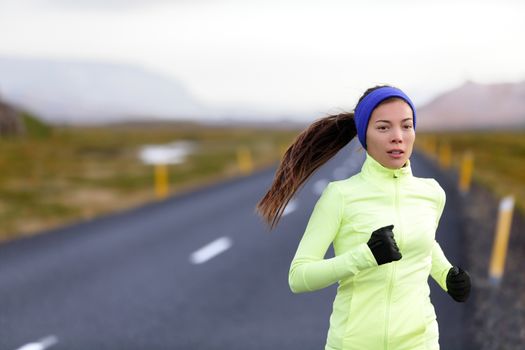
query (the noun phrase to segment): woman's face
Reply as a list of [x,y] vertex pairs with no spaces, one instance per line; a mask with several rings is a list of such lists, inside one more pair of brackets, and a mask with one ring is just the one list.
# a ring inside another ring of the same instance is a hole
[[[411,155],[415,138],[415,132],[413,126],[413,115],[412,110],[406,102],[400,99],[395,99],[384,103],[375,108],[370,118],[366,134],[367,152],[377,161],[384,166],[391,169],[397,169],[403,167],[408,159]],[[400,150],[402,153],[394,152],[391,150]]]

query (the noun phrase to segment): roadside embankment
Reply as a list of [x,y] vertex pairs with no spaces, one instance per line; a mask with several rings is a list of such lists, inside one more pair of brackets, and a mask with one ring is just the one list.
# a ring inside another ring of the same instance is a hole
[[[504,350],[523,349],[525,342],[525,233],[525,194],[525,130],[513,131],[464,131],[418,134],[416,144],[441,171],[442,181],[447,181],[450,188],[455,188],[459,192],[454,194],[461,202],[464,252],[463,263],[471,275],[473,284],[471,295],[466,304],[465,327],[465,350]],[[515,205],[512,216],[510,234],[505,258],[504,273],[499,285],[490,284],[489,271],[498,220],[500,201],[509,194],[515,198]],[[462,183],[466,191],[461,191]]]
[[524,348],[525,339],[525,219],[521,213],[514,211],[503,277],[499,286],[490,285],[488,277],[490,260],[495,233],[498,213],[499,201],[489,190],[477,184],[473,184],[470,192],[463,198],[464,232],[464,241],[467,248],[466,253],[467,268],[471,274],[473,283],[471,296],[467,304],[467,323],[468,338],[473,342],[469,349],[484,350],[516,350]]
[[[239,176],[244,176],[275,163],[284,149],[297,134],[298,130],[231,125],[221,126],[178,122],[130,124],[86,127],[48,127],[46,133],[31,134],[27,133],[21,136],[0,138],[0,241],[9,240],[80,221],[93,219],[98,216],[128,209],[207,185]],[[144,150],[173,149],[174,143],[191,142],[195,147],[184,156],[184,161],[173,161],[174,154],[161,154],[166,160],[166,164],[162,164],[163,196],[159,196],[158,187],[159,180],[157,167],[143,160]]]

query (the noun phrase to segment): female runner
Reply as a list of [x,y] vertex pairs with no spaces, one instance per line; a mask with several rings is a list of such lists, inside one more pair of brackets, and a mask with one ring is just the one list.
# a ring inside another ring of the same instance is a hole
[[[438,326],[428,284],[429,274],[455,301],[466,302],[470,291],[470,278],[467,272],[449,262],[435,238],[435,234],[446,200],[445,192],[435,179],[414,177],[412,173],[410,158],[415,140],[416,110],[409,97],[400,89],[389,86],[377,86],[367,90],[359,100],[354,112],[328,116],[316,121],[300,134],[285,153],[269,190],[257,205],[257,211],[273,229],[277,224],[288,202],[310,175],[356,136],[366,152],[366,158],[359,173],[346,179],[330,182],[317,201],[291,264],[289,272],[289,286],[293,293],[312,292],[339,283],[330,318],[325,350],[439,350]],[[329,245],[333,244],[335,256],[324,260]]]

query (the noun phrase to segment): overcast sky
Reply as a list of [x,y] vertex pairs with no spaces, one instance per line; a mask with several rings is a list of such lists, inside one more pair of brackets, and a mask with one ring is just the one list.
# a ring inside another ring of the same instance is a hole
[[196,97],[206,103],[228,106],[246,105],[267,110],[289,112],[313,111],[330,112],[339,108],[351,109],[364,90],[376,84],[386,83],[398,86],[404,90],[420,105],[439,92],[458,86],[467,79],[482,83],[521,81],[525,79],[525,1],[487,1],[415,0],[397,1],[229,0],[0,0],[0,55],[12,55],[53,58],[82,58],[136,64],[180,79]]

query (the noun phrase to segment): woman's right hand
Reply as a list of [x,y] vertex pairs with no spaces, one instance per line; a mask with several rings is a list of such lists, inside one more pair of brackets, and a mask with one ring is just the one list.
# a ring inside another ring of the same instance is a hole
[[396,243],[392,229],[393,229],[394,225],[387,225],[389,226],[382,227],[374,231],[373,232],[368,242],[367,243],[375,258],[379,266],[380,265],[400,260],[402,256]]

